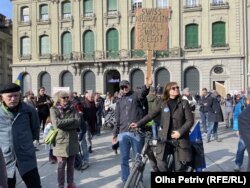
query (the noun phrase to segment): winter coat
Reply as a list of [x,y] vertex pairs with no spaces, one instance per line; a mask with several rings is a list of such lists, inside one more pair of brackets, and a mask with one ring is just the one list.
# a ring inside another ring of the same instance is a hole
[[[175,160],[182,161],[191,161],[192,159],[192,151],[191,144],[189,140],[189,134],[190,130],[193,125],[193,117],[192,112],[188,103],[189,102],[185,100],[181,100],[181,98],[179,98],[176,106],[174,110],[172,118],[173,122],[173,130],[177,130],[180,134],[181,135],[179,139],[178,138],[179,147],[177,150],[177,159]],[[137,126],[140,127],[146,122],[147,122],[153,119],[158,115],[161,114],[161,121],[160,128],[158,133],[158,137],[162,140],[166,140],[168,139],[170,122],[171,120],[171,116],[167,101],[161,100],[161,101],[157,107],[150,113],[144,117],[144,118],[137,122]],[[158,160],[165,160],[166,154],[167,153],[166,148],[166,143],[162,143],[157,145],[156,150],[156,156]]]
[[[148,106],[148,113],[152,112],[154,108],[156,108],[159,102],[160,102],[160,98],[154,95],[149,95],[147,96]],[[154,120],[159,122],[160,120],[160,115],[158,115]]]
[[77,129],[79,129],[80,123],[80,117],[79,115],[73,106],[69,107],[70,108],[66,111],[64,116],[62,118],[59,110],[56,106],[52,106],[50,110],[50,113],[52,124],[58,128],[58,133],[56,137],[56,141],[55,146],[53,150],[54,155],[56,156],[63,157],[69,157],[75,155],[79,152],[79,145],[78,140]]
[[217,99],[217,98],[212,97],[212,103],[210,109],[209,107],[208,116],[208,121],[211,122],[223,122],[224,120],[223,113],[221,108],[220,103]]
[[0,173],[1,171],[0,180],[0,187],[2,188],[6,188],[8,187],[7,180],[7,174],[6,167],[3,155],[1,148],[0,149]]
[[6,109],[7,108],[0,104],[0,147],[3,153],[6,165],[8,178],[13,178],[15,172],[16,164],[20,174],[22,177],[26,173],[35,168],[37,168],[37,163],[34,145],[33,146],[33,141],[39,139],[39,132],[40,126],[38,114],[34,108],[30,106],[23,102],[21,102],[17,108],[18,108],[15,114]]
[[118,124],[114,127],[113,134],[116,135],[120,132],[127,132],[130,124],[139,120],[144,116],[144,112],[143,107],[141,102],[143,98],[144,99],[145,99],[149,92],[149,90],[145,85],[142,89],[136,92],[132,91],[130,91],[126,94],[119,98],[116,104],[115,112],[115,116],[117,123]]

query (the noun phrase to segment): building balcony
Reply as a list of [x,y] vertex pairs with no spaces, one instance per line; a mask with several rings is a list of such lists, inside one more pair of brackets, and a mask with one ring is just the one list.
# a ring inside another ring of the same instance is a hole
[[44,25],[51,24],[51,19],[38,19],[37,22],[38,25]]
[[227,43],[215,43],[217,44],[213,44],[211,45],[212,51],[222,50],[226,50],[226,51],[230,49],[229,44]]
[[31,60],[32,59],[32,55],[30,54],[21,54],[19,57],[20,60]]
[[39,59],[51,59],[51,54],[40,54],[39,57]]
[[195,4],[197,5],[185,5],[183,8],[183,12],[189,12],[202,11],[202,6],[199,4]]
[[90,20],[96,19],[96,17],[95,13],[85,13],[85,14],[81,16],[81,19],[85,21]]
[[32,23],[31,20],[26,20],[28,21],[20,21],[18,22],[18,26],[21,26],[19,27],[24,26],[31,26]]
[[182,51],[187,52],[200,52],[202,50],[200,45],[194,45],[190,46],[184,46],[184,50]]
[[229,9],[229,3],[227,2],[219,2],[215,3],[211,3],[210,6],[210,10],[225,9]]

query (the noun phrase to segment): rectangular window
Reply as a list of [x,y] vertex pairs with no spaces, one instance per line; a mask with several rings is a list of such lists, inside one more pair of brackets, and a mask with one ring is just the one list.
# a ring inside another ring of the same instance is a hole
[[87,16],[92,16],[93,12],[93,1],[91,0],[84,0],[84,15]]
[[23,9],[22,7],[22,16],[21,20],[24,22],[29,22],[30,21],[29,14],[29,8],[28,7],[24,7]]
[[44,36],[40,38],[40,46],[41,44],[40,48],[41,48],[40,54],[43,55],[48,55],[50,53],[49,38],[48,36]]
[[70,2],[67,2],[63,3],[63,7],[62,5],[63,11],[63,18],[67,18],[71,17],[71,3]]
[[142,8],[142,6],[143,0],[132,0],[132,11],[134,12],[137,10],[135,9]]
[[186,0],[186,7],[194,7],[198,6],[197,0]]
[[10,55],[12,54],[12,46],[9,45],[7,49],[7,54]]
[[157,8],[165,8],[169,7],[168,0],[157,0]]
[[0,84],[4,83],[3,82],[3,76],[1,72],[0,74]]
[[28,37],[24,37],[26,38],[22,38],[22,43],[21,54],[22,56],[26,56],[31,55],[30,51],[31,53],[30,44],[30,38]]
[[213,4],[216,5],[224,4],[224,0],[213,0]]
[[49,19],[48,12],[48,5],[44,5],[40,7],[40,19],[44,21],[47,21]]
[[3,67],[2,56],[0,56],[0,67]]
[[12,83],[12,75],[8,75],[8,83]]
[[117,0],[108,0],[108,12],[118,11],[117,10]]

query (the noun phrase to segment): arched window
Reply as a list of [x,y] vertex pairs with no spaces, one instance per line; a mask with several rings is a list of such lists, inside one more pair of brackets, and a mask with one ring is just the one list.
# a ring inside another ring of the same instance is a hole
[[107,56],[110,58],[117,58],[118,56],[118,48],[119,44],[118,37],[118,31],[115,29],[110,29],[109,31],[108,29],[107,36]]
[[226,39],[225,22],[216,22],[212,24],[212,47],[222,47],[226,46]]
[[87,91],[91,91],[95,92],[96,86],[96,82],[94,73],[91,71],[89,71],[85,73],[83,77],[83,92]]
[[70,91],[73,91],[73,76],[71,72],[67,71],[66,71],[62,74],[61,79],[61,86],[64,87],[70,87]]
[[160,87],[164,87],[166,84],[170,82],[170,74],[168,70],[164,68],[160,68],[162,69],[157,70],[155,74],[155,86],[159,85]]
[[186,25],[185,30],[185,48],[198,48],[198,25],[196,24],[188,24],[190,25]]
[[22,93],[25,94],[27,91],[32,90],[31,83],[31,78],[30,74],[26,73],[25,74],[24,72],[23,77],[20,84],[22,89]]
[[62,53],[64,57],[70,58],[70,57],[72,50],[72,37],[70,32],[66,32],[62,34],[62,43],[61,41],[62,48]]
[[47,94],[50,95],[51,95],[51,77],[49,73],[45,72],[41,74],[40,79],[40,86],[38,87],[45,87],[46,91]]
[[91,30],[87,31],[83,34],[83,50],[85,55],[85,59],[93,59],[94,57],[95,46],[94,43],[94,35],[93,31],[89,31]]
[[138,50],[133,48],[135,48],[135,30],[134,27],[131,31],[130,38],[131,49],[131,53],[132,57],[143,57],[145,54],[143,50]]
[[40,55],[42,56],[50,54],[50,49],[49,36],[45,35],[42,35],[40,38]]
[[131,85],[133,90],[136,90],[137,87],[141,87],[143,86],[145,81],[144,77],[144,73],[141,71],[143,70],[137,69],[135,70],[131,73]]
[[30,21],[29,12],[29,7],[22,7],[21,10],[21,21],[25,22],[29,22]]
[[66,1],[62,3],[62,16],[63,18],[67,18],[71,17],[71,2],[67,1]]
[[46,4],[42,4],[44,5],[40,5],[40,20],[45,21],[49,20],[48,9],[48,5]]
[[31,55],[30,39],[29,37],[28,37],[22,37],[21,40],[21,55],[22,57]]
[[200,77],[199,72],[195,67],[191,67],[187,69],[184,74],[184,88],[188,87],[192,93],[193,95],[198,92],[200,91]]

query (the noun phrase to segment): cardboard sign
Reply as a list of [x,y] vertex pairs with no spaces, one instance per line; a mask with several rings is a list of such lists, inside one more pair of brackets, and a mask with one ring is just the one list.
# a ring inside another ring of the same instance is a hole
[[167,9],[148,8],[145,8],[141,9],[137,9],[136,13],[135,30],[135,49],[150,50],[167,50],[168,34],[168,15],[169,10]]

